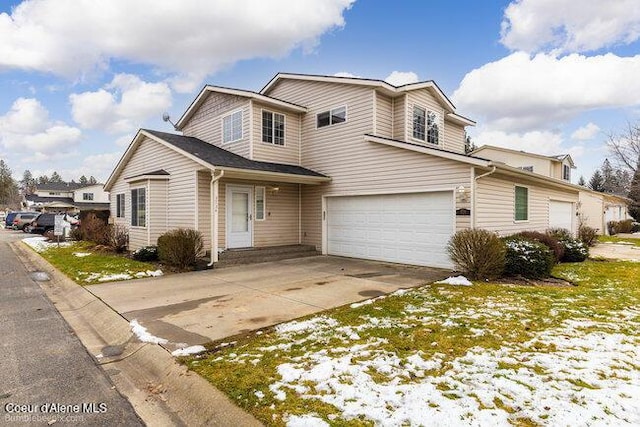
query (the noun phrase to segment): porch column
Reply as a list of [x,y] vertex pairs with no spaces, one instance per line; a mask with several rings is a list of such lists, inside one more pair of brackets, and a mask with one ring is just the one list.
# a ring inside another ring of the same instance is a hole
[[211,170],[210,196],[211,210],[210,209],[211,215],[210,231],[211,239],[211,261],[208,266],[212,266],[216,262],[218,262],[218,236],[219,232],[218,228],[219,214],[218,210],[219,188],[219,181],[225,173],[221,170],[219,175],[215,176],[215,170]]

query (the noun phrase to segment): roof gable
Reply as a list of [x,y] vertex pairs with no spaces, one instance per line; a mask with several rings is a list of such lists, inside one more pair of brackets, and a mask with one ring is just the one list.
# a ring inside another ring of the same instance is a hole
[[487,145],[483,145],[472,152],[473,155],[480,153],[483,151],[492,150],[513,154],[546,160],[554,162],[558,162],[562,163],[563,161],[568,160],[572,168],[576,168],[573,160],[569,154],[555,155],[549,156],[518,150],[495,146]]

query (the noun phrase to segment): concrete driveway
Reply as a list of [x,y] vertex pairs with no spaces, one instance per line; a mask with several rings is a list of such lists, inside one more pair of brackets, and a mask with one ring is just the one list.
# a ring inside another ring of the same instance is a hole
[[440,269],[408,266],[336,257],[319,256],[172,275],[161,277],[93,285],[85,287],[130,321],[135,319],[154,335],[169,340],[172,347],[200,344],[271,325],[328,309],[386,294],[402,288],[413,287],[448,277],[451,272]]

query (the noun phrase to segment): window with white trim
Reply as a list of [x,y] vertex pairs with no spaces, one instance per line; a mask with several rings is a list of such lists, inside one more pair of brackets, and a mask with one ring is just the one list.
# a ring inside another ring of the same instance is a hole
[[230,114],[222,118],[223,124],[223,143],[227,143],[236,141],[242,139],[242,110]]
[[412,121],[413,125],[413,138],[433,144],[438,144],[439,140],[438,116],[433,112],[419,106],[413,106],[413,117]]
[[320,128],[341,123],[346,122],[346,106],[342,106],[326,111],[317,114],[317,128]]
[[255,189],[255,219],[260,221],[265,219],[265,187],[260,187],[256,186]]
[[94,193],[83,193],[83,200],[88,201],[93,201],[94,199]]
[[131,226],[146,227],[146,191],[144,187],[140,187],[142,188],[131,189]]
[[514,219],[517,221],[528,221],[528,207],[529,203],[528,196],[528,187],[515,186],[515,210]]
[[125,195],[126,194],[122,193],[116,195],[116,217],[119,218],[124,218],[125,216]]
[[532,166],[523,166],[519,167],[519,169],[529,172],[533,172],[534,171],[534,167]]
[[285,117],[283,114],[275,113],[268,111],[262,111],[262,142],[271,143],[275,145],[284,145],[285,129]]
[[567,165],[563,165],[563,179],[569,181],[570,181],[571,177],[570,168],[571,167]]

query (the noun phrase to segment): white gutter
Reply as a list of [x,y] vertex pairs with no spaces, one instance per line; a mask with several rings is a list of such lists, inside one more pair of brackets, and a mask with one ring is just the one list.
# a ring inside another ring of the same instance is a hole
[[211,172],[210,193],[211,221],[210,225],[211,247],[211,261],[207,265],[208,267],[212,267],[214,263],[218,261],[218,208],[219,181],[224,175],[224,170],[221,170],[219,175],[215,176],[215,168]]
[[488,172],[481,175],[475,177],[474,179],[476,182],[481,178],[488,176],[496,172],[497,168],[496,166],[492,166],[492,170]]

